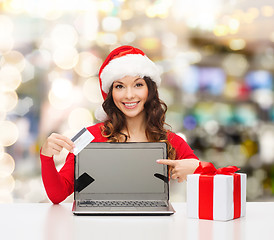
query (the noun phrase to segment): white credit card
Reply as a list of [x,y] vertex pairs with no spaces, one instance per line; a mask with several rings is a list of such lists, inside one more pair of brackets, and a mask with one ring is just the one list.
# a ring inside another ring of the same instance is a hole
[[85,128],[84,128],[76,134],[71,140],[74,142],[75,146],[73,153],[75,155],[76,155],[86,147],[95,137]]

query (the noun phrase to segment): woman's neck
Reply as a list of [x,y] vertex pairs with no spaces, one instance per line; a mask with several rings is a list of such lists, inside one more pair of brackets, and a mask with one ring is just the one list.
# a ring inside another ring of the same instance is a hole
[[125,130],[123,131],[128,137],[127,141],[130,142],[147,142],[148,140],[146,136],[145,129],[146,131],[146,125],[145,118],[144,114],[139,114],[141,115],[134,117],[136,118],[128,118],[126,119],[127,125],[127,129],[123,129]]

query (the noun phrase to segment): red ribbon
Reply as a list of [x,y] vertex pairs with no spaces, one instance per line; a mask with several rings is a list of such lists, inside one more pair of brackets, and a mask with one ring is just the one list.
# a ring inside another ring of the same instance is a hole
[[199,219],[209,219],[213,220],[213,194],[214,188],[213,184],[215,175],[220,174],[229,175],[233,175],[234,183],[234,191],[233,195],[234,201],[234,218],[239,218],[241,214],[241,180],[240,175],[235,173],[237,171],[241,169],[235,166],[230,166],[222,168],[216,169],[212,163],[206,162],[200,162],[199,167],[195,170],[194,174],[200,174],[199,183]]

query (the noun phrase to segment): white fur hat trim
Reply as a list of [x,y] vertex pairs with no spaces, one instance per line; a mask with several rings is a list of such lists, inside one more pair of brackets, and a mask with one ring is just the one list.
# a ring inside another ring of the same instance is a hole
[[143,78],[145,76],[150,77],[156,84],[158,88],[160,86],[161,80],[159,72],[154,62],[153,62],[146,56],[139,54],[127,54],[127,55],[111,60],[105,67],[101,73],[100,77],[102,82],[102,90],[106,93],[108,93],[109,89],[114,81],[122,78],[126,76],[139,76]]

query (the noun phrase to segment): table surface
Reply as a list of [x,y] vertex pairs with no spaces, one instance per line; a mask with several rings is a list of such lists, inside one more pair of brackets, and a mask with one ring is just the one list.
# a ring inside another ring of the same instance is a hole
[[64,203],[59,205],[54,205],[47,203],[0,204],[0,219],[1,239],[36,239],[51,240],[62,239],[66,240],[75,239],[128,239],[133,240],[154,239],[158,240],[163,239],[182,239],[201,240],[222,239],[248,240],[259,239],[263,240],[274,239],[274,202],[248,202],[246,217],[241,218],[225,222],[194,219],[187,218],[186,213],[186,203],[172,203],[176,213],[171,216],[74,216],[71,211],[72,204],[68,203]]

